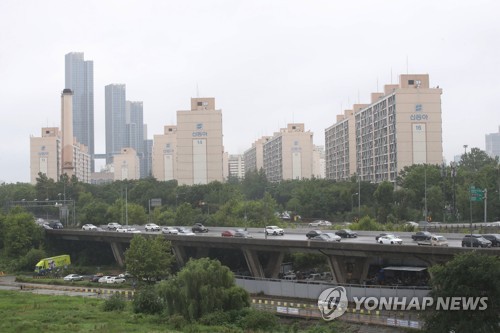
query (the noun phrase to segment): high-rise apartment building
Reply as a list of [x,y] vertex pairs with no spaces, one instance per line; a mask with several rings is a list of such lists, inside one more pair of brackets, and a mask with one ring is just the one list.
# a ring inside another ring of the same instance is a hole
[[128,148],[126,118],[126,89],[125,84],[112,84],[105,86],[105,108],[106,150],[106,163],[110,165],[113,161],[113,156],[121,153],[122,148]]
[[222,111],[215,109],[215,98],[191,98],[191,110],[183,111],[185,110],[177,111],[177,173],[176,177],[180,185],[206,184],[213,181],[223,181],[223,152],[222,127]]
[[486,149],[485,149],[487,154],[492,158],[496,157],[500,157],[500,125],[499,127],[499,132],[497,133],[486,134],[485,138],[486,146],[485,144]]
[[65,55],[65,88],[71,89],[73,93],[73,131],[76,141],[88,147],[89,153],[91,157],[91,166],[93,172],[94,166],[93,157],[95,152],[94,149],[94,98],[93,75],[93,61],[84,61],[84,52],[73,52]]
[[243,179],[245,175],[245,163],[243,155],[229,155],[227,160],[228,168],[228,177],[239,179]]
[[49,178],[57,181],[61,175],[65,174],[70,178],[74,176],[80,181],[87,183],[90,181],[91,166],[91,158],[86,146],[77,142],[73,136],[72,107],[72,94],[71,90],[66,88],[61,95],[61,132],[58,127],[42,128],[41,137],[30,137],[30,155],[31,183],[35,184],[40,172]]
[[263,145],[272,138],[269,136],[264,136],[256,140],[252,145],[252,147],[244,152],[245,169],[245,173],[252,171],[258,171],[263,168],[264,164],[263,157]]
[[113,158],[114,160],[113,164],[114,166],[114,180],[124,180],[126,179],[131,180],[135,180],[140,178],[140,162],[136,152],[133,148],[122,148],[119,154],[115,154]]
[[389,181],[394,182],[399,171],[405,167],[415,164],[441,164],[443,150],[442,145],[441,88],[431,88],[429,84],[429,76],[425,74],[407,74],[399,76],[399,84],[385,85],[383,93],[371,93],[371,104],[354,104],[352,110],[346,110],[343,115],[337,116],[337,122],[325,130],[325,140],[326,178],[337,180],[346,180],[357,174],[361,180],[375,182]]
[[164,126],[164,134],[160,135],[154,135],[153,139],[152,158],[152,173],[153,177],[160,181],[167,181],[177,179],[177,126]]
[[312,178],[313,166],[313,136],[312,132],[304,130],[304,124],[288,124],[286,128],[280,129],[280,132],[276,132],[268,141],[263,144],[263,166],[266,176],[269,181],[275,182],[283,180],[296,180]]
[[324,146],[320,146],[314,145],[313,150],[313,160],[312,158],[313,166],[313,177],[321,179],[325,178],[325,153]]

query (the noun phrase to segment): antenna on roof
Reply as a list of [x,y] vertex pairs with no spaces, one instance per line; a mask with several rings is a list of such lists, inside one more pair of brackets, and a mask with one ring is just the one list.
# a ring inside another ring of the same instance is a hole
[[199,98],[200,97],[199,92],[198,82],[197,84],[196,82],[196,97]]
[[379,92],[378,83],[378,78],[377,76],[376,85],[376,92]]
[[393,81],[392,80],[393,76],[392,72],[392,68],[391,66],[390,73],[390,82],[392,86]]

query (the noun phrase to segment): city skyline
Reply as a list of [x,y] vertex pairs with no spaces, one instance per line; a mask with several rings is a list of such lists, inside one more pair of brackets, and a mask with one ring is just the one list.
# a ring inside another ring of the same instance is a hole
[[[175,123],[177,110],[185,109],[185,101],[193,97],[215,97],[223,113],[224,149],[230,154],[241,154],[262,136],[270,136],[288,123],[305,123],[305,129],[314,133],[314,145],[324,145],[324,130],[334,123],[337,115],[356,104],[369,102],[371,92],[382,90],[384,84],[396,83],[399,73],[430,74],[431,85],[443,88],[442,102],[443,118],[443,154],[448,163],[463,152],[463,145],[485,149],[485,134],[496,132],[500,124],[495,97],[498,87],[495,78],[499,70],[500,48],[495,44],[500,26],[495,17],[500,5],[487,1],[467,3],[421,1],[413,4],[410,12],[403,3],[362,1],[346,4],[337,4],[324,1],[278,1],[271,3],[260,1],[240,4],[227,1],[209,3],[194,1],[189,3],[146,1],[140,3],[122,2],[117,10],[112,3],[88,1],[70,16],[62,14],[68,7],[67,3],[58,0],[47,4],[32,2],[27,6],[15,1],[7,0],[0,4],[0,26],[4,32],[0,37],[4,49],[0,58],[3,127],[0,152],[6,157],[0,167],[0,180],[8,182],[29,182],[29,137],[39,135],[41,127],[59,127],[59,101],[57,97],[65,87],[65,54],[80,51],[93,62],[94,92],[95,153],[105,153],[104,87],[114,82],[127,84],[127,100],[144,102],[144,124],[148,124],[148,139],[163,132],[163,127]],[[129,25],[131,18],[139,19],[143,25]],[[26,20],[15,20],[21,14]]]

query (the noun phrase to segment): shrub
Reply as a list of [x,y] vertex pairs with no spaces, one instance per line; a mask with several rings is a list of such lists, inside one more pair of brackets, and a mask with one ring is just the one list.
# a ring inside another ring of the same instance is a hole
[[207,314],[200,318],[199,322],[203,324],[209,326],[224,325],[230,322],[230,317],[229,313],[220,311],[219,311]]
[[168,319],[168,324],[173,328],[177,330],[179,330],[183,328],[187,323],[186,319],[181,315],[179,314],[173,314],[175,315],[171,315]]
[[164,308],[164,305],[153,286],[147,286],[136,292],[133,301],[133,312],[137,313],[158,314],[162,312]]
[[106,300],[103,306],[103,310],[107,312],[112,311],[123,311],[126,305],[125,301],[123,297],[120,293],[114,293],[110,298]]
[[243,329],[250,330],[260,330],[273,332],[277,328],[278,324],[278,320],[276,316],[272,313],[264,312],[256,310],[252,310],[247,313],[249,314],[241,320],[240,325]]

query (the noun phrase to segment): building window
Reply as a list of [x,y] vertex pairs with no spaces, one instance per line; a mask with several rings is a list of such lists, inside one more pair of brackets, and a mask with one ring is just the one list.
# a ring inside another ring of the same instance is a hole
[[414,85],[414,80],[408,80],[408,84],[410,85]]

